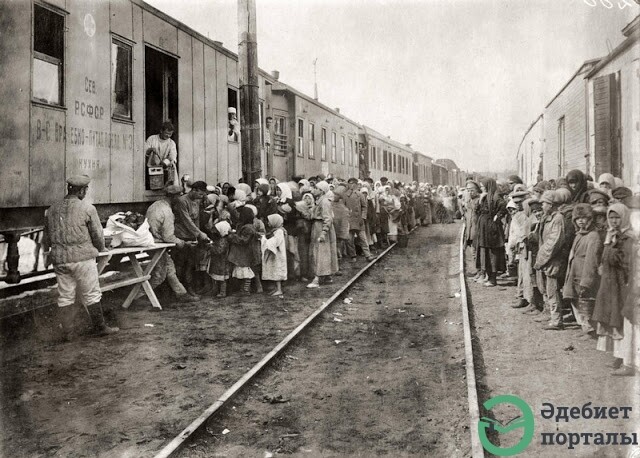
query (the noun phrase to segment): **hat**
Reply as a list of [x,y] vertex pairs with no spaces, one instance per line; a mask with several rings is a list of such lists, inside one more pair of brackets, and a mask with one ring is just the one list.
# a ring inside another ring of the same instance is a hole
[[573,220],[580,218],[593,218],[593,211],[590,205],[583,203],[579,203],[573,208],[572,215]]
[[524,200],[529,194],[527,191],[518,191],[516,192],[512,192],[510,195],[512,199],[513,200],[517,202]]
[[350,184],[355,183],[359,182],[358,181],[358,179],[354,177],[350,177],[352,178],[349,178],[347,182]]
[[207,191],[208,192],[213,193],[215,190],[215,186],[211,185],[207,185],[206,189]]
[[600,205],[592,207],[592,210],[593,214],[597,214],[606,215],[607,211],[607,206]]
[[554,203],[560,204],[570,202],[572,197],[571,191],[569,189],[562,187],[555,189],[556,197],[556,202]]
[[605,203],[608,203],[610,196],[605,192],[599,189],[593,189],[588,192],[589,203],[593,204],[594,203],[598,200],[603,198],[605,199]]
[[518,208],[518,207],[517,203],[512,200],[507,203],[506,208],[508,209],[512,208],[517,210]]
[[557,199],[556,192],[552,190],[545,190],[540,198],[540,202],[543,203],[547,203],[552,205],[557,202]]
[[229,107],[228,110],[228,114],[235,114],[237,113],[235,108],[233,107]]
[[173,185],[166,186],[165,191],[166,195],[178,195],[182,193],[182,189],[180,186],[171,184]]
[[69,185],[76,187],[83,187],[88,186],[89,182],[90,184],[91,178],[87,175],[76,175],[71,177],[70,177],[66,180]]
[[622,186],[620,186],[613,190],[612,193],[613,198],[617,199],[618,200],[623,200],[633,195],[633,193],[629,188]]
[[191,185],[191,189],[199,191],[207,191],[207,183],[203,181],[197,181],[192,184]]

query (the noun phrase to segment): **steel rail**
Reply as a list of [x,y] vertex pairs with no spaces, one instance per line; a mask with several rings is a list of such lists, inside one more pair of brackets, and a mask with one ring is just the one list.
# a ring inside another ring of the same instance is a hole
[[217,412],[223,409],[231,399],[241,391],[245,385],[249,382],[260,372],[296,337],[357,280],[371,267],[380,260],[393,248],[398,244],[395,242],[386,249],[354,275],[351,279],[310,315],[297,327],[290,333],[274,348],[248,371],[232,386],[226,391],[197,418],[190,424],[170,442],[157,453],[153,458],[166,458],[170,457],[181,448],[188,439],[210,418]]
[[468,302],[465,272],[465,231],[466,225],[463,224],[461,231],[460,238],[459,258],[460,266],[459,277],[461,292],[460,291],[463,322],[463,329],[465,349],[465,356],[466,374],[468,397],[472,458],[484,458],[484,449],[480,441],[478,433],[478,427],[480,418],[475,369],[474,365],[473,348],[469,315],[469,306]]

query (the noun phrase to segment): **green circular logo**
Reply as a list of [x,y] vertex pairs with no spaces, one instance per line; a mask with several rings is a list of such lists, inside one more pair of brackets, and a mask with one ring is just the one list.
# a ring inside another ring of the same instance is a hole
[[[481,418],[478,423],[478,432],[480,440],[485,450],[494,455],[499,456],[512,456],[521,452],[527,448],[533,438],[534,432],[534,418],[532,409],[525,401],[518,397],[513,395],[499,395],[488,400],[483,403],[485,409],[490,410],[497,405],[502,404],[510,404],[515,406],[521,411],[521,415],[511,420],[504,425],[496,420],[486,417]],[[510,447],[504,448],[496,446],[487,438],[487,429],[497,432],[501,434],[510,432],[521,428],[523,429],[522,437],[518,443]]]

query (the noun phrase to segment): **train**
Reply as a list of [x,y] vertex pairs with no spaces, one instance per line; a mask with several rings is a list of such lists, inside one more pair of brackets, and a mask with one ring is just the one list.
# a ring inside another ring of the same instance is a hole
[[[85,173],[92,178],[87,197],[103,219],[123,209],[143,212],[149,204],[162,196],[166,178],[147,162],[144,149],[145,139],[158,132],[164,120],[172,123],[178,152],[178,173],[211,183],[237,182],[242,175],[241,138],[230,130],[230,113],[239,111],[238,56],[220,43],[208,38],[141,0],[35,0],[0,3],[0,24],[10,40],[0,40],[0,97],[6,102],[0,108],[3,130],[0,141],[3,164],[0,171],[0,236],[9,246],[7,258],[10,274],[0,279],[8,283],[21,281],[16,269],[17,243],[22,235],[42,230],[45,209],[65,195],[67,177]],[[449,163],[443,163],[352,119],[280,81],[278,72],[259,71],[259,108],[262,175],[285,180],[321,174],[345,178],[352,177],[427,182],[435,184],[463,185],[462,174],[453,173]]]

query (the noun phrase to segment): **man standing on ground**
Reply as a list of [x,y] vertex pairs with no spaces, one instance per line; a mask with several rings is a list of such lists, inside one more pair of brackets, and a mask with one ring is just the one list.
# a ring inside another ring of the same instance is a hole
[[99,252],[105,251],[105,247],[102,227],[95,207],[83,200],[86,196],[90,179],[87,175],[71,176],[67,181],[67,194],[63,200],[51,206],[46,213],[43,246],[48,253],[48,262],[53,264],[57,280],[59,297],[57,301],[61,317],[63,331],[67,340],[70,336],[75,314],[73,306],[77,295],[90,316],[95,334],[101,336],[116,333],[120,329],[108,327],[105,323],[101,303],[101,296],[96,259]]
[[[184,248],[186,242],[175,236],[175,218],[171,207],[180,196],[182,190],[180,186],[176,185],[169,185],[165,190],[166,196],[152,204],[148,209],[146,213],[146,218],[155,241],[163,243],[173,243],[176,245],[175,249],[179,250]],[[199,297],[188,294],[185,288],[177,277],[175,265],[170,255],[166,251],[159,260],[156,266],[151,273],[150,285],[154,289],[160,285],[166,280],[169,286],[174,293],[178,302],[197,302]],[[142,289],[135,300],[140,305],[151,305],[149,301],[142,298],[145,295]]]
[[349,238],[347,242],[347,251],[353,262],[356,260],[356,253],[354,241],[354,237],[358,237],[358,245],[360,246],[367,261],[371,261],[375,258],[370,254],[365,228],[367,213],[367,199],[357,190],[358,184],[358,180],[353,177],[348,179],[348,189],[343,195],[345,202],[350,214],[349,219]]
[[[191,186],[191,190],[186,194],[176,198],[173,204],[173,209],[175,217],[175,236],[180,239],[186,242],[208,242],[209,238],[204,232],[200,230],[200,208],[201,202],[207,194],[207,184],[202,181],[196,181]],[[189,294],[195,296],[192,288],[193,274],[196,264],[196,255],[197,247],[192,243],[186,243],[180,248],[177,247],[172,251],[177,275]]]

